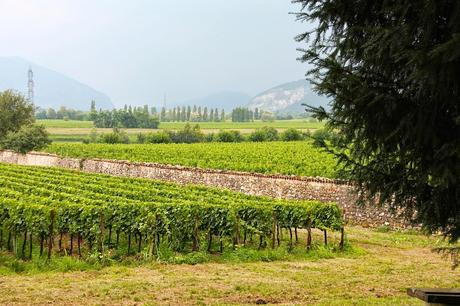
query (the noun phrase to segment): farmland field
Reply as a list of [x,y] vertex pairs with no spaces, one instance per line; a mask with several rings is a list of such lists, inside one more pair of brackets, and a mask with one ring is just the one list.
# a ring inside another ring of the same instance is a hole
[[[205,134],[216,133],[220,130],[237,130],[244,134],[248,134],[252,132],[257,128],[267,126],[276,128],[280,132],[289,128],[293,128],[305,131],[308,130],[313,130],[324,127],[324,123],[316,122],[305,119],[294,119],[292,120],[279,120],[271,122],[253,121],[255,122],[233,122],[229,121],[225,122],[192,122],[189,124],[198,124]],[[49,133],[52,140],[56,142],[82,142],[93,131],[93,122],[90,121],[62,120],[37,120],[37,123],[45,125]],[[142,133],[155,132],[163,130],[176,130],[181,129],[185,126],[186,122],[162,122],[158,129],[142,129],[138,128],[124,129],[133,142],[138,133]],[[113,130],[109,128],[96,128],[94,130],[100,133],[108,133]]]
[[306,176],[319,176],[331,178],[336,177],[335,160],[331,155],[313,147],[311,143],[307,141],[299,142],[267,142],[257,143],[253,142],[237,143],[209,143],[187,144],[93,144],[88,145],[84,144],[55,143],[46,148],[47,152],[57,154],[61,156],[81,158],[95,158],[129,160],[136,162],[149,162],[205,168],[230,170],[272,174],[280,174]]
[[50,119],[44,119],[40,120],[37,120],[37,123],[43,125],[48,128],[91,128],[94,126],[92,121],[69,120]]
[[[190,124],[199,124],[202,129],[212,130],[227,129],[244,129],[242,130],[250,129],[254,129],[266,126],[273,127],[279,129],[295,128],[296,129],[315,129],[323,127],[323,123],[313,121],[306,119],[293,119],[291,120],[282,120],[268,121],[266,122],[258,120],[253,122],[233,122],[229,121],[223,122],[190,122]],[[92,121],[62,120],[52,120],[49,119],[45,120],[37,120],[37,123],[45,125],[48,128],[92,128],[93,125]],[[181,129],[188,123],[186,122],[160,122],[160,129],[168,129],[172,130]]]

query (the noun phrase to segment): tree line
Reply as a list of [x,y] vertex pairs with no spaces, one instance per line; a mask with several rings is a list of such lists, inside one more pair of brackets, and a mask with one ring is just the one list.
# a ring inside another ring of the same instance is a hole
[[149,108],[146,104],[142,107],[134,107],[125,105],[124,108],[108,110],[96,110],[96,105],[94,101],[92,101],[89,115],[89,119],[94,122],[95,127],[100,128],[158,128],[159,124],[158,117],[150,112]]
[[246,107],[238,107],[234,109],[233,110],[231,115],[232,121],[233,122],[250,122],[256,120],[267,119],[270,114],[270,113],[262,111],[257,108],[253,110],[250,109]]
[[38,107],[35,112],[36,119],[49,119],[53,120],[57,119],[62,120],[72,120],[85,121],[90,120],[89,112],[85,111],[77,110],[65,107],[66,106],[62,106],[57,110],[50,108],[46,109]]
[[[168,109],[166,107],[162,107],[158,117],[161,122],[225,122],[225,110],[223,109],[219,110],[218,108],[211,108],[193,105],[193,107],[189,105],[190,106],[179,106]],[[156,108],[152,107],[152,112],[156,113]]]

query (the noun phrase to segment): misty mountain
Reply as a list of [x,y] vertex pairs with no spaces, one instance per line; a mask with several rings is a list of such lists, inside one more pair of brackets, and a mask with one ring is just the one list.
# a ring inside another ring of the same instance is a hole
[[51,107],[57,109],[62,106],[79,110],[89,110],[91,100],[95,100],[98,108],[109,109],[113,108],[113,104],[108,96],[94,89],[63,74],[51,70],[18,57],[0,57],[0,91],[8,89],[13,89],[22,93],[27,96],[27,83],[28,79],[27,74],[29,67],[33,70],[34,76],[34,92],[35,96],[34,99],[35,105],[43,108],[47,108]]
[[247,105],[251,99],[251,97],[245,93],[228,91],[223,91],[225,92],[220,92],[209,95],[202,98],[187,100],[177,104],[180,106],[186,106],[190,105],[205,106],[209,108],[218,108],[220,111],[222,108],[227,112],[229,112],[236,107],[241,106]]
[[305,112],[305,107],[301,104],[306,104],[314,106],[322,106],[328,109],[328,99],[320,96],[313,92],[309,83],[305,80],[301,80],[297,81],[291,82],[274,87],[263,92],[252,98],[248,105],[249,108],[253,109],[257,108],[268,111],[285,114],[297,114]]

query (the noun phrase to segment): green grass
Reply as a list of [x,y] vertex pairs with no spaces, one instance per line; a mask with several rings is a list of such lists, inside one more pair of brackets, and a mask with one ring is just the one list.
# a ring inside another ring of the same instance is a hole
[[256,143],[252,142],[238,143],[208,143],[186,144],[119,144],[115,145],[107,144],[79,144],[55,143],[49,146],[45,151],[67,157],[86,158],[119,159],[137,162],[149,162],[205,168],[242,171],[258,173],[309,176],[319,176],[332,178],[336,177],[335,160],[331,155],[313,147],[311,143],[307,141],[297,142],[270,142]]
[[68,120],[60,120],[44,119],[42,120],[37,120],[37,123],[43,125],[48,128],[91,128],[94,126],[92,121],[88,121]]
[[[112,305],[116,304],[137,305],[227,305],[231,304],[246,305],[264,302],[273,304],[290,305],[424,305],[418,300],[407,296],[406,287],[435,287],[458,288],[460,283],[457,271],[451,271],[451,263],[432,252],[430,248],[446,244],[435,237],[428,237],[412,232],[382,232],[356,227],[346,227],[348,242],[355,248],[344,253],[331,252],[328,248],[320,247],[308,253],[299,246],[291,254],[280,248],[274,255],[270,250],[255,251],[239,250],[204,256],[200,253],[180,254],[165,254],[169,260],[159,261],[137,261],[127,258],[124,262],[103,266],[74,258],[56,258],[50,263],[38,259],[34,262],[17,260],[4,252],[0,254],[0,304],[44,304],[48,303],[63,304]],[[319,240],[321,236],[315,236],[315,240]]]
[[[313,230],[313,236],[314,242],[310,251],[306,251],[303,243],[299,242],[290,249],[286,231],[280,247],[273,249],[269,247],[259,250],[257,242],[249,243],[245,246],[241,245],[234,249],[231,244],[226,244],[223,252],[219,253],[219,245],[216,241],[211,249],[215,250],[210,253],[206,251],[206,244],[202,244],[200,250],[195,252],[173,252],[165,241],[160,247],[157,256],[153,258],[147,255],[148,249],[144,248],[141,252],[130,256],[126,256],[127,243],[126,239],[121,239],[118,248],[106,249],[102,256],[96,252],[85,254],[81,259],[77,256],[67,256],[54,252],[52,258],[48,261],[46,252],[41,256],[36,248],[31,259],[24,260],[5,250],[0,251],[0,275],[27,274],[31,275],[39,273],[48,272],[91,271],[111,266],[139,267],[160,264],[181,264],[194,265],[208,263],[235,264],[262,262],[295,261],[317,261],[322,259],[343,258],[356,258],[367,254],[364,249],[347,244],[343,251],[337,248],[338,234],[330,233],[330,240],[334,239],[334,245],[324,246],[321,241],[322,233],[318,230]],[[301,230],[298,238],[306,239],[305,233]],[[18,239],[18,244],[22,243],[22,239]]]
[[[295,128],[298,129],[315,129],[322,128],[325,124],[309,119],[293,119],[291,120],[278,120],[271,122],[256,121],[252,122],[234,122],[229,121],[223,122],[198,122],[196,123],[192,122],[189,124],[199,124],[202,129],[208,130],[231,129],[240,130],[260,128],[266,126],[273,127],[279,129]],[[48,119],[44,120],[37,120],[37,123],[45,125],[48,128],[92,128],[94,124],[90,121],[62,120],[53,120]],[[168,129],[172,130],[181,129],[188,123],[182,122],[161,122],[159,129]]]

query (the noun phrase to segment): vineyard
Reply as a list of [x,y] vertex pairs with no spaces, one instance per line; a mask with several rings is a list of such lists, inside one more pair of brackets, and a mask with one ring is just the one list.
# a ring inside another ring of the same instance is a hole
[[324,243],[327,243],[327,230],[338,230],[343,230],[341,212],[336,204],[311,201],[282,201],[196,186],[180,186],[169,183],[139,179],[122,178],[41,167],[29,167],[0,164],[0,247],[6,248],[24,259],[32,257],[34,247],[41,254],[50,257],[55,253],[81,256],[95,252],[102,254],[108,249],[123,249],[124,255],[139,253],[154,257],[160,245],[166,245],[171,250],[185,252],[203,250],[210,252],[238,245],[260,248],[279,247],[282,232],[289,233],[288,243],[291,247],[298,238],[298,229],[307,230],[306,248],[312,247],[311,229],[316,228],[324,231]]
[[94,158],[128,160],[135,162],[149,162],[205,168],[230,170],[257,173],[308,176],[318,176],[332,178],[337,177],[336,164],[334,157],[314,147],[307,141],[300,142],[275,142],[253,143],[214,143],[180,144],[95,144],[87,145],[83,144],[55,143],[47,148],[47,152],[67,157],[84,158]]

